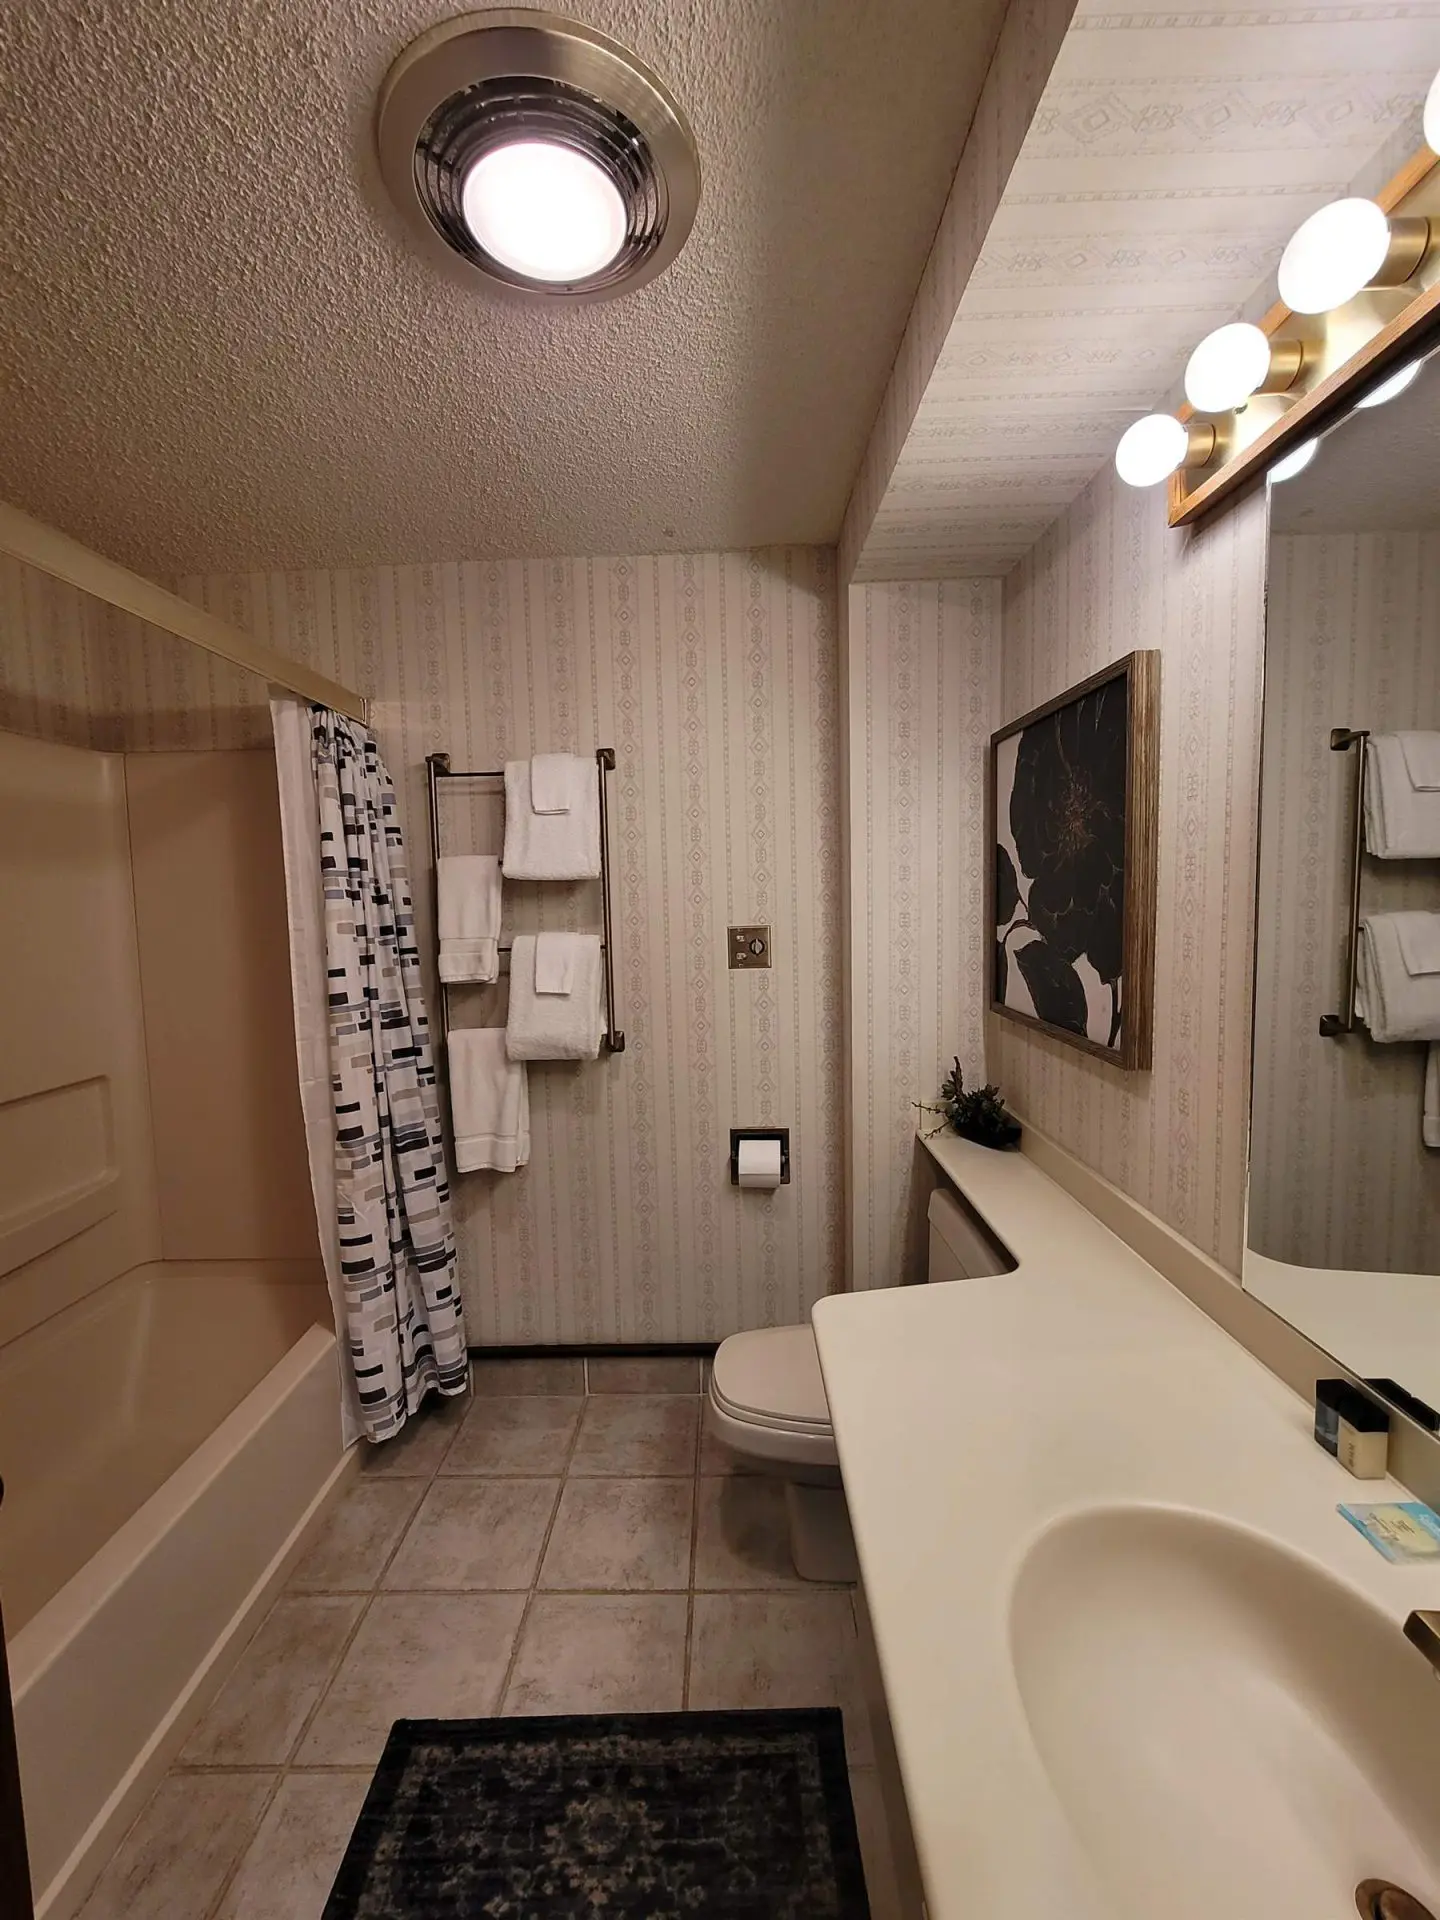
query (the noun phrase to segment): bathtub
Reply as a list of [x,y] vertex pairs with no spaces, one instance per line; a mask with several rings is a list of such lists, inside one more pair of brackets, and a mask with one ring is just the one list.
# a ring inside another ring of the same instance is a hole
[[0,1518],[0,1567],[33,1881],[42,1920],[67,1920],[220,1683],[316,1521],[356,1464],[341,1451],[334,1338],[327,1295],[307,1263],[163,1263],[137,1269],[0,1350],[0,1470],[7,1488]]

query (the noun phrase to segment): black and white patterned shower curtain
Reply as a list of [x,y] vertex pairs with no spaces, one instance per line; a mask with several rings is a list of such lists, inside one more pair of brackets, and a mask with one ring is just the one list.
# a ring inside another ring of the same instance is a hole
[[434,1063],[423,996],[410,887],[394,787],[369,730],[330,709],[311,709],[314,774],[319,816],[331,1066],[335,1117],[336,1214],[347,1326],[342,1333],[351,1359],[361,1426],[372,1442],[395,1435],[432,1386],[447,1395],[462,1394],[468,1386],[468,1360]]

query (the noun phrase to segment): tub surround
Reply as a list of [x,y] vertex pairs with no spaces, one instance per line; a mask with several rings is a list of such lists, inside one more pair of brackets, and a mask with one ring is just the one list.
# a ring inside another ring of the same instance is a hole
[[[1014,1677],[1031,1548],[1069,1517],[1101,1509],[1170,1510],[1201,1539],[1237,1543],[1364,1618],[1392,1627],[1397,1648],[1407,1612],[1440,1601],[1440,1576],[1386,1564],[1334,1509],[1340,1500],[1405,1498],[1395,1481],[1357,1484],[1312,1443],[1309,1407],[1023,1154],[998,1154],[946,1137],[931,1152],[1018,1262],[1004,1277],[821,1301],[813,1316],[869,1608],[931,1920],[990,1910],[1017,1917],[1113,1913],[1117,1883],[1077,1841],[1066,1803],[1041,1757],[1048,1736],[1031,1725]],[[1343,1876],[1352,1835],[1336,1833],[1329,1864]],[[1361,1860],[1350,1884],[1387,1863]],[[1417,1706],[1426,1674],[1414,1655]],[[1377,1642],[1389,1662],[1388,1627]]]

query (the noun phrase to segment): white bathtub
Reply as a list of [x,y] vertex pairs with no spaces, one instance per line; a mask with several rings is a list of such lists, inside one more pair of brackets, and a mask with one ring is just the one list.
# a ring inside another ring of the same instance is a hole
[[335,1341],[323,1285],[273,1265],[217,1264],[141,1268],[0,1351],[0,1465],[7,1491],[0,1517],[0,1593],[4,1597],[27,1827],[39,1916],[61,1920],[74,1912],[123,1831],[217,1688],[308,1533],[353,1468],[340,1446]]

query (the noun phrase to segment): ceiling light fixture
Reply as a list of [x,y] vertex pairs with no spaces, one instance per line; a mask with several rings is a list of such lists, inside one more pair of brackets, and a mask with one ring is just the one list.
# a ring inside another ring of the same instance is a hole
[[1416,359],[1383,381],[1356,400],[1355,405],[1358,409],[1366,409],[1381,405],[1397,397],[1407,389],[1419,374],[1424,361]]
[[700,169],[693,135],[681,108],[660,80],[618,43],[588,27],[531,9],[501,9],[457,17],[425,33],[395,61],[382,88],[376,122],[380,168],[391,196],[429,256],[523,298],[599,300],[643,284],[673,262],[691,229],[700,197]]
[[1257,326],[1242,321],[1219,327],[1204,338],[1192,353],[1185,372],[1185,393],[1192,407],[1203,413],[1223,413],[1242,406],[1255,393],[1280,393],[1289,389],[1299,375],[1305,354],[1301,341],[1289,339],[1273,341]]
[[1120,478],[1131,487],[1144,488],[1163,482],[1184,466],[1203,466],[1213,455],[1218,441],[1214,426],[1207,422],[1183,423],[1170,414],[1150,414],[1133,423],[1122,436],[1116,448],[1115,466]]
[[1284,250],[1278,272],[1279,298],[1295,313],[1315,315],[1344,305],[1368,286],[1401,286],[1419,269],[1430,246],[1430,221],[1423,217],[1388,217],[1375,201],[1351,196],[1331,203],[1301,223]]
[[1272,466],[1267,472],[1267,484],[1279,484],[1294,478],[1308,467],[1318,450],[1319,441],[1318,437],[1304,442]]

